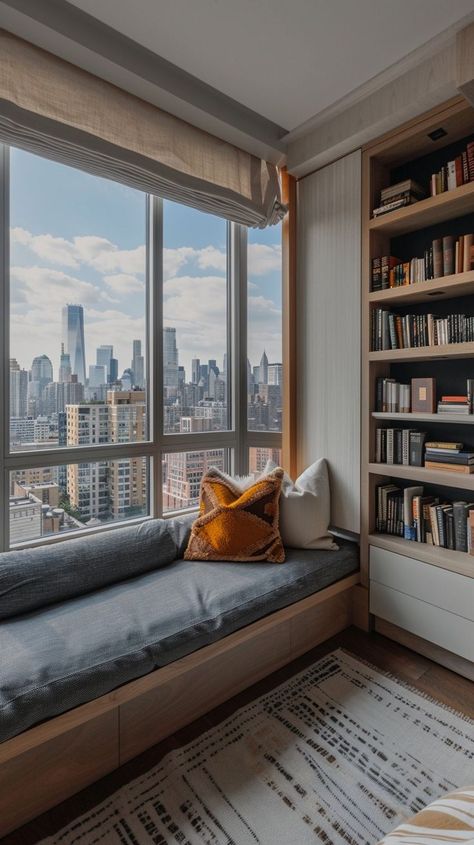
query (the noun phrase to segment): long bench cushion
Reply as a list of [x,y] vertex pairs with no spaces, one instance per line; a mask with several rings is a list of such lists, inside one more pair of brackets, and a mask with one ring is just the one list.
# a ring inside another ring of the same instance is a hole
[[171,520],[157,519],[123,527],[92,536],[71,539],[64,543],[0,553],[0,620],[14,617],[36,609],[99,589],[107,585],[135,576],[166,565],[182,556],[194,516],[190,515]]
[[127,682],[186,655],[276,610],[312,594],[358,569],[358,546],[344,541],[339,551],[287,550],[287,562],[278,566],[262,563],[196,562],[180,560],[169,566],[100,590],[0,624],[1,659],[0,664],[0,742],[37,723],[97,697]]

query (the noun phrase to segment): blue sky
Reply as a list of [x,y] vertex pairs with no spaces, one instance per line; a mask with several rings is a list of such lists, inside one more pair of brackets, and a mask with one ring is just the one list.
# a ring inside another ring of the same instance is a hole
[[[11,153],[11,190],[10,213],[11,239],[11,356],[28,369],[34,356],[45,353],[51,358],[56,378],[61,340],[61,307],[68,302],[84,304],[87,366],[95,362],[96,346],[112,342],[121,372],[130,365],[132,344],[134,338],[145,339],[145,194],[15,149]],[[184,364],[189,378],[191,357],[216,358],[220,365],[225,349],[225,276],[226,224],[221,219],[166,201],[164,205],[164,324],[176,326],[180,365]],[[270,360],[281,360],[281,273],[280,226],[262,230],[249,230],[249,354],[252,364],[258,363],[264,345]]]

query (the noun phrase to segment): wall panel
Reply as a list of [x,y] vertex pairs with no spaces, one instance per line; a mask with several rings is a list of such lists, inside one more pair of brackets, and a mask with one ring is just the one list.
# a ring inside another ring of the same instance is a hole
[[319,457],[327,457],[330,467],[332,498],[331,524],[347,531],[360,532],[360,393],[361,191],[361,152],[356,151],[298,182],[297,201],[297,351],[298,467],[300,471]]

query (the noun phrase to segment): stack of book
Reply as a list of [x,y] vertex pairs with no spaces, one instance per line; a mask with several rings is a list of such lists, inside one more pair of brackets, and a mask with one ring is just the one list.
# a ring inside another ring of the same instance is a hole
[[402,316],[380,308],[375,308],[372,313],[372,351],[381,351],[393,349],[415,348],[453,344],[474,341],[474,317],[462,314],[452,314],[441,317],[431,314],[406,315]]
[[474,504],[463,501],[457,501],[440,503],[439,498],[432,495],[424,495],[424,488],[420,486],[407,487],[403,490],[393,484],[384,484],[377,487],[376,506],[376,530],[380,533],[395,535],[412,541],[434,545],[453,550],[474,554]]
[[376,395],[375,408],[377,412],[394,413],[410,413],[410,384],[402,384],[391,378],[379,377],[376,380]]
[[372,216],[377,217],[383,214],[416,202],[426,197],[426,190],[413,179],[407,179],[382,189],[380,196],[380,202],[379,207],[375,208]]
[[464,450],[463,443],[455,442],[434,441],[426,443],[425,454],[425,467],[431,469],[461,473],[466,474],[472,474],[474,471],[474,451]]
[[464,184],[474,181],[474,141],[471,141],[463,152],[452,160],[447,162],[438,172],[431,175],[430,186],[431,195],[434,196],[447,191],[452,190]]
[[382,463],[392,465],[419,466],[423,466],[423,450],[426,433],[415,430],[396,428],[378,428],[376,431],[376,444],[375,459],[376,463]]
[[[451,414],[468,415],[472,413],[472,386],[468,387],[469,395],[442,395],[437,407],[438,414]],[[469,379],[468,382],[473,383],[473,380]]]
[[436,239],[427,245],[423,257],[416,257],[404,262],[392,256],[375,257],[372,261],[372,290],[376,291],[413,284],[424,281],[470,271],[474,269],[474,233],[457,236],[449,235]]

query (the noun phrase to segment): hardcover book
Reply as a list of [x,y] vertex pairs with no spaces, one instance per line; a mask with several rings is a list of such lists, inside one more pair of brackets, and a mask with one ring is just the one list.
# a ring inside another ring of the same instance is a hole
[[412,412],[425,413],[436,413],[436,380],[433,378],[415,378],[411,380],[411,406]]

